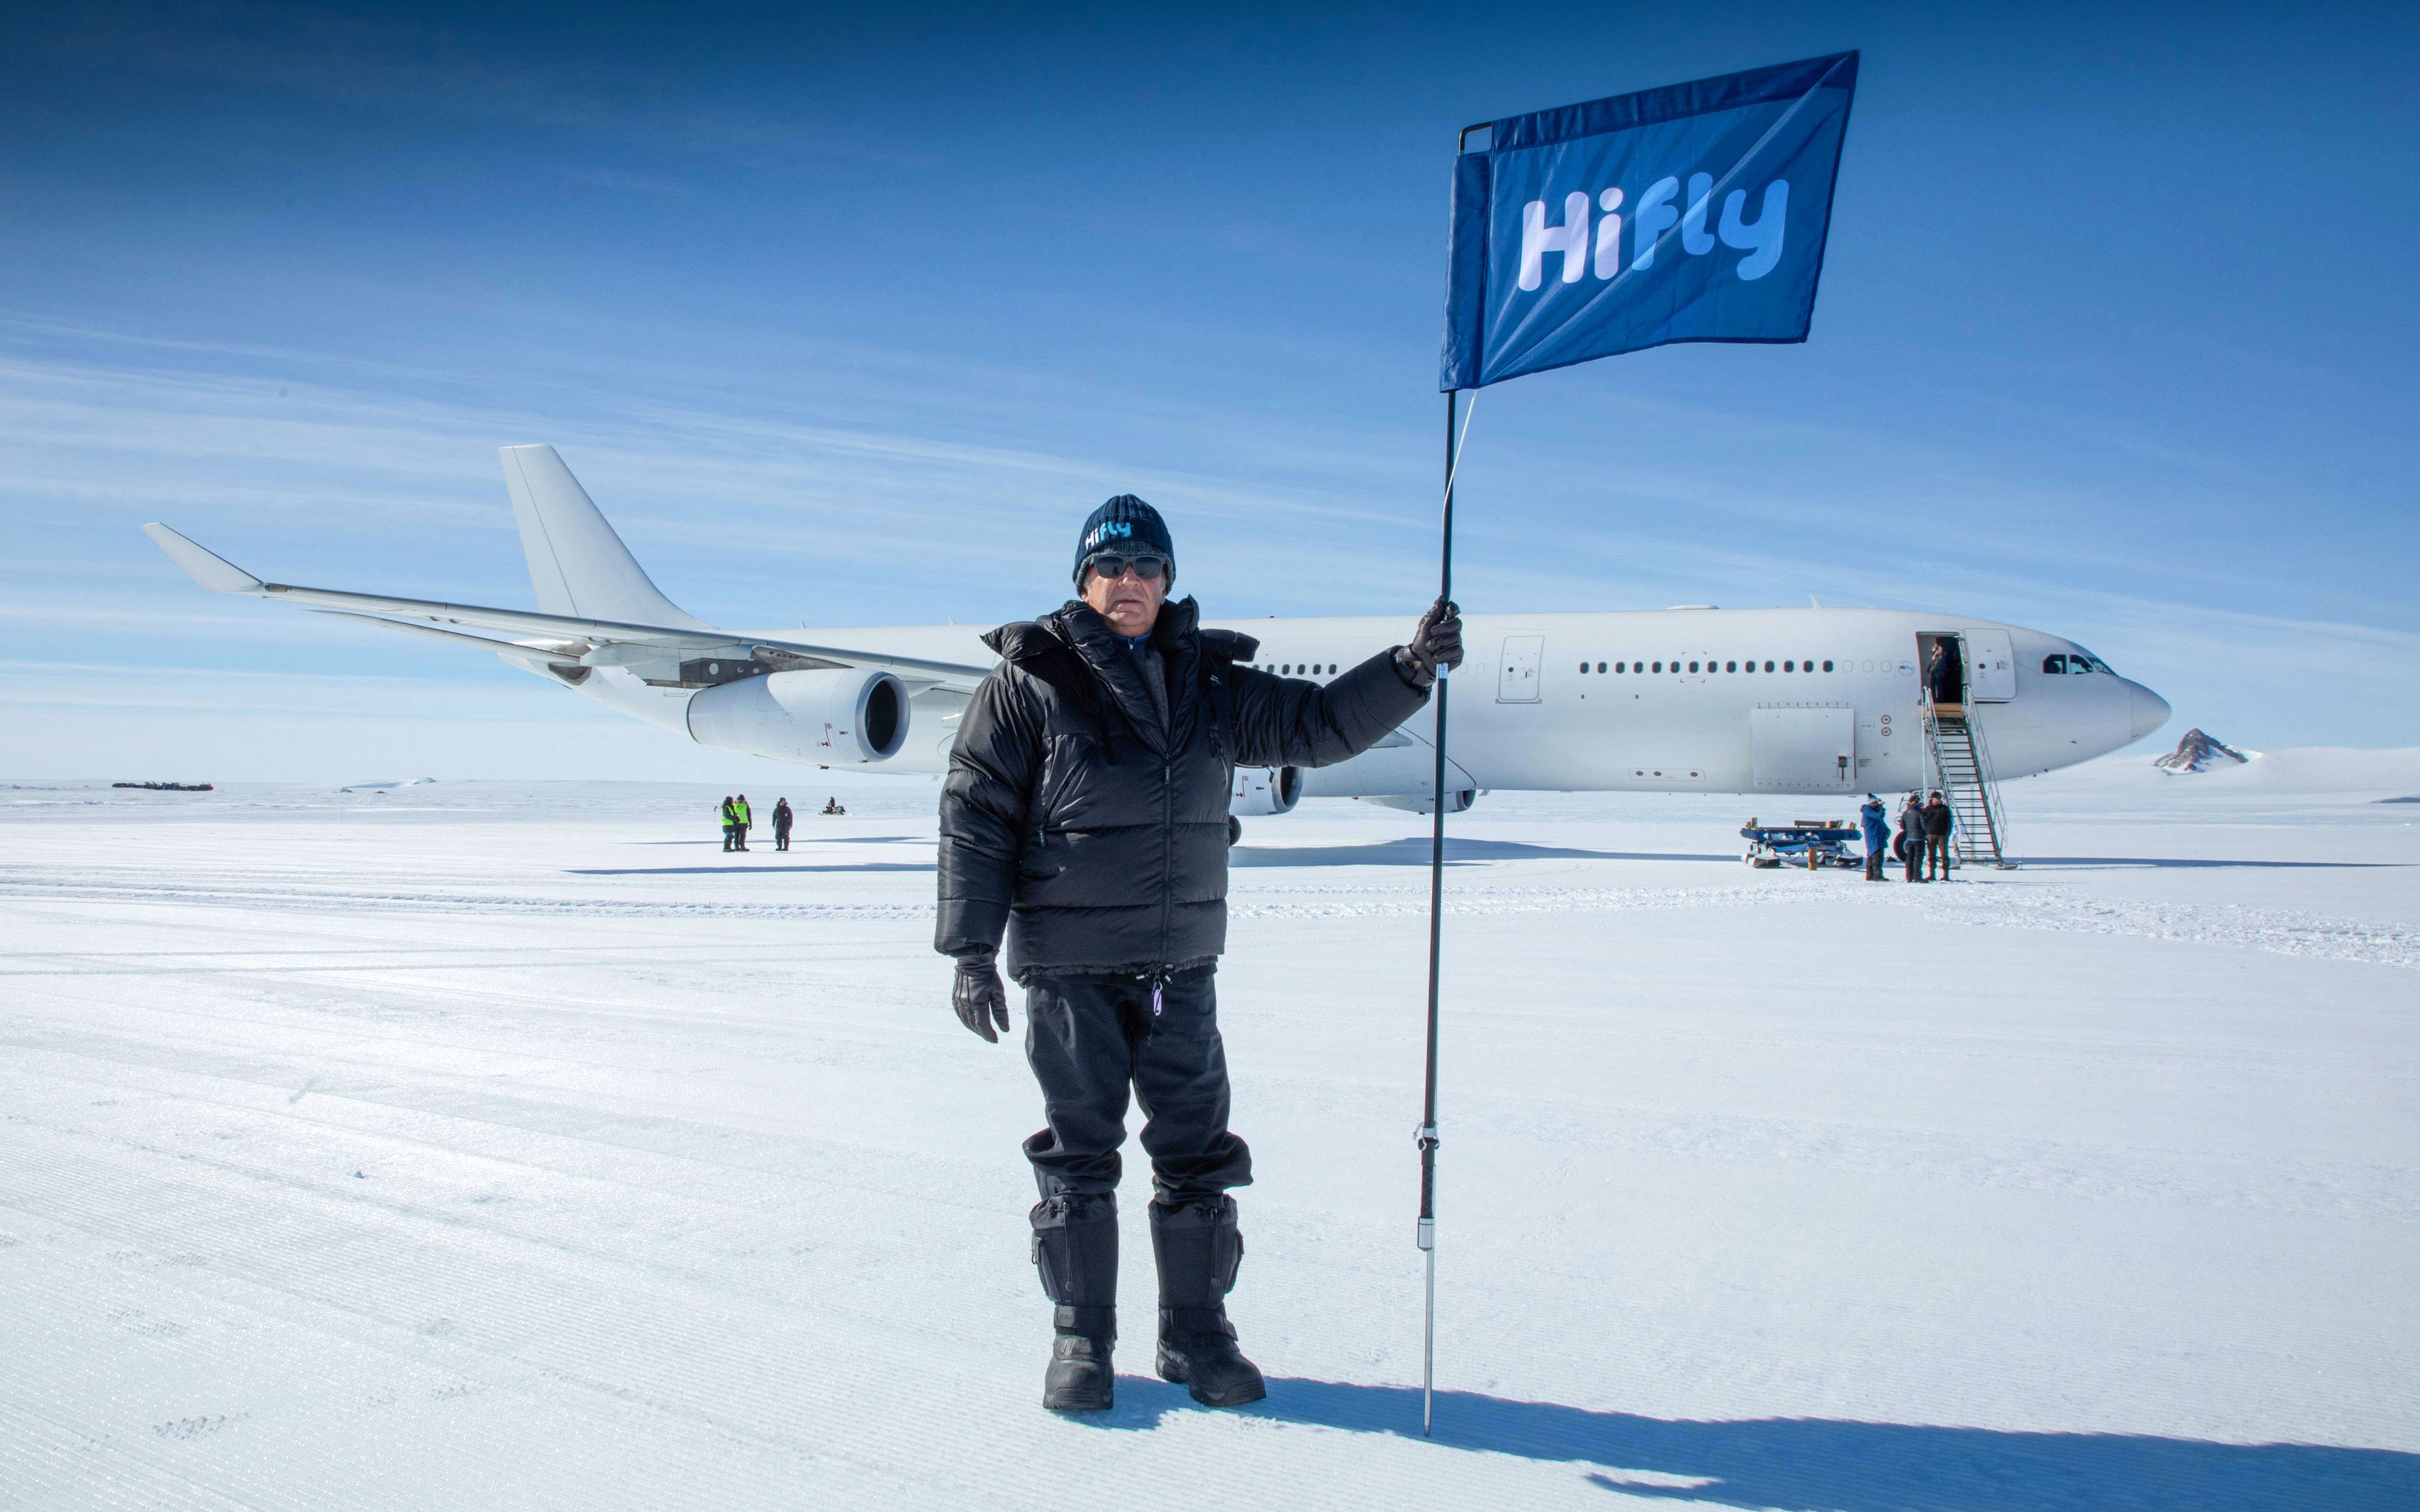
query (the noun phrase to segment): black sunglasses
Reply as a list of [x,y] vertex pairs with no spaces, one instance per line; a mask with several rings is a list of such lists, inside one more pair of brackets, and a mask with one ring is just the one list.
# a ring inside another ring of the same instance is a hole
[[1156,555],[1140,555],[1129,558],[1112,555],[1096,555],[1088,560],[1086,566],[1107,580],[1113,580],[1123,576],[1130,565],[1138,578],[1146,581],[1157,580],[1168,567],[1167,558]]

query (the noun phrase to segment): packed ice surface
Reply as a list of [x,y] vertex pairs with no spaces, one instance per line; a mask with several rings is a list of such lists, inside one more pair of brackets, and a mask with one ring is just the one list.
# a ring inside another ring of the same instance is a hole
[[52,782],[0,791],[0,1507],[1573,1506],[2412,1508],[2420,1489],[2420,752],[2273,751],[2238,769],[2170,777],[2137,754],[2009,789],[2022,869],[1923,887],[1741,865],[1744,818],[1849,816],[1845,801],[1493,795],[1450,824],[1435,1437],[1419,1434],[1421,1259],[1413,1243],[1425,924],[1425,819],[1342,801],[1247,825],[1221,1012],[1259,1181],[1241,1195],[1249,1252],[1232,1310],[1271,1388],[1260,1408],[1214,1413],[1152,1378],[1144,1173],[1130,1170],[1120,1406],[1094,1421],[1038,1410],[1048,1314],[1028,1260],[1021,1139],[1040,1119],[1020,1056],[958,1027],[929,941],[933,784],[800,773],[796,848],[721,854],[708,790],[593,784],[142,793]]

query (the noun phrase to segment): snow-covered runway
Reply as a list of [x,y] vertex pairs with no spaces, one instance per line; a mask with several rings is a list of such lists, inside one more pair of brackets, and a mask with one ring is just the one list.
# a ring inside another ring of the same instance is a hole
[[1028,1261],[1021,1139],[1039,1113],[1021,1058],[958,1027],[930,938],[931,784],[852,780],[845,820],[811,814],[838,779],[800,779],[800,843],[726,857],[712,838],[712,792],[598,784],[158,795],[29,783],[0,797],[0,1506],[503,1507],[1590,1505],[1836,1508],[2413,1507],[2420,1486],[2420,755],[2280,752],[2236,771],[2169,779],[2136,758],[2010,788],[2024,869],[1928,888],[1742,867],[1733,834],[1750,800],[1496,796],[1453,823],[1440,1214],[1439,1430],[1419,1437],[1419,1255],[1411,1242],[1424,954],[1425,820],[1342,802],[1249,824],[1221,1010],[1259,1183],[1241,1194],[1249,1254],[1232,1310],[1272,1390],[1260,1409],[1211,1413],[1151,1378],[1141,1160],[1130,1168],[1121,1406],[1102,1420],[1057,1420],[1036,1407],[1048,1314]]

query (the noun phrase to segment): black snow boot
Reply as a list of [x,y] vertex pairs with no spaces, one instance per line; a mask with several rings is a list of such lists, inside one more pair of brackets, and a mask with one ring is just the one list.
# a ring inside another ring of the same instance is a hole
[[1225,1314],[1224,1298],[1233,1286],[1243,1251],[1234,1199],[1224,1196],[1171,1207],[1154,1199],[1149,1211],[1159,1284],[1159,1327],[1156,1369],[1163,1381],[1187,1385],[1193,1399],[1208,1407],[1232,1407],[1263,1399],[1266,1389],[1260,1370],[1239,1351],[1234,1327]]
[[1115,1304],[1118,1260],[1118,1228],[1114,1196],[1074,1196],[1048,1197],[1031,1210],[1034,1259],[1045,1292],[1055,1304],[1052,1357],[1046,1373],[1043,1406],[1053,1412],[1100,1412],[1113,1406],[1112,1349],[1116,1335]]

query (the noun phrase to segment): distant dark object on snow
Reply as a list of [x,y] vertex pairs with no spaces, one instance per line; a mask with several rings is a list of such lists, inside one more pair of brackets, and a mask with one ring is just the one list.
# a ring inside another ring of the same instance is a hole
[[210,783],[188,783],[170,781],[118,781],[112,784],[114,789],[130,789],[148,791],[183,792],[214,792],[214,785]]
[[2408,795],[2380,799],[2375,801],[2385,804],[2420,804],[2420,795]]
[[2248,760],[2246,756],[2197,729],[2186,733],[2174,753],[2156,759],[2154,764],[2168,771],[2180,773],[2206,771],[2216,765],[2243,764]]

